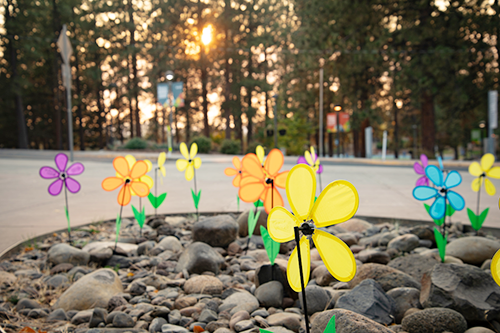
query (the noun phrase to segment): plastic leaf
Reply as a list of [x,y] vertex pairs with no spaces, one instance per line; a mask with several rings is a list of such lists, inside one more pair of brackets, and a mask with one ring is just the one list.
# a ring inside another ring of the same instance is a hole
[[201,190],[197,192],[196,194],[192,188],[191,190],[192,196],[195,208],[198,209],[198,205],[200,200],[201,194]]
[[434,228],[434,231],[436,243],[438,248],[439,254],[443,263],[444,263],[445,259],[445,255],[447,242],[447,234],[444,238],[437,228]]
[[70,222],[69,213],[66,205],[65,208],[65,212],[68,224],[68,232],[70,232]]
[[470,208],[467,208],[467,211],[469,219],[473,228],[473,229],[477,231],[480,230],[488,214],[490,208],[486,208],[479,216],[474,213]]
[[263,202],[260,200],[258,200],[254,202],[254,206],[257,208],[258,207],[263,207]]
[[[445,218],[444,217],[438,220],[433,219],[434,223],[439,226],[442,226],[444,222]],[[426,210],[430,216],[430,205],[429,205],[425,203],[424,204],[424,208],[425,206]]]
[[[287,268],[287,278],[291,288],[295,291],[298,292],[302,291],[300,280],[300,275],[297,246],[292,252],[289,258]],[[304,288],[308,284],[310,273],[310,251],[309,240],[303,235],[299,243],[301,252],[302,271],[304,279]]]
[[267,230],[264,226],[260,226],[260,230],[264,245],[265,248],[271,265],[274,265],[275,260],[277,256],[279,253],[280,248],[280,244],[272,239],[269,234]]
[[167,193],[160,194],[158,197],[155,196],[151,193],[149,193],[148,198],[152,206],[156,209],[162,204],[165,199],[167,195]]
[[116,225],[116,236],[115,243],[119,242],[118,241],[120,231],[121,223],[121,218],[119,214],[117,214]]
[[455,212],[456,211],[451,205],[447,204],[446,212],[446,216],[453,216],[453,215]]
[[500,258],[500,250],[498,251],[497,251],[492,260],[490,267],[491,273],[496,283],[500,286],[500,262],[499,264]]
[[330,319],[323,333],[336,333],[335,319],[335,315],[333,315]]
[[134,214],[134,216],[140,227],[142,229],[143,226],[145,221],[145,208],[143,208],[143,210],[141,212],[139,211],[132,205],[132,209]]
[[237,208],[239,212],[240,206],[240,199],[238,195],[236,196],[237,198]]
[[249,211],[248,220],[248,236],[250,237],[253,235],[255,227],[261,213],[260,209],[255,215],[253,210],[251,210]]

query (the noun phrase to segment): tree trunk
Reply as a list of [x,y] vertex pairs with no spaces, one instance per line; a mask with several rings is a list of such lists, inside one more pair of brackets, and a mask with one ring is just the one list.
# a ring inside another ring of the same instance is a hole
[[75,48],[75,56],[76,78],[76,82],[75,80],[76,88],[76,93],[78,97],[78,103],[77,114],[79,121],[79,141],[80,150],[83,151],[85,150],[84,127],[83,129],[83,118],[81,94],[80,76],[79,73],[80,70],[79,63],[78,48]]
[[365,128],[369,127],[370,125],[369,119],[367,118],[362,121],[360,131],[360,157],[366,158],[366,153],[365,140],[366,142],[365,133]]
[[140,112],[138,101],[138,91],[137,68],[137,54],[135,46],[135,30],[136,30],[134,18],[131,5],[129,11],[129,20],[131,24],[130,35],[130,43],[132,51],[132,63],[131,61],[133,78],[132,81],[132,95],[134,100],[135,106],[134,112],[135,124],[135,131],[136,137],[140,138],[142,137],[141,133]]
[[202,64],[201,72],[202,90],[202,94],[203,100],[202,105],[204,120],[203,118],[204,128],[204,134],[208,139],[210,136],[210,130],[208,118],[208,101],[207,97],[208,93],[207,88],[207,70],[205,62],[205,57],[204,50],[202,50],[201,55],[201,66]]
[[[63,149],[62,140],[61,113],[59,93],[59,79],[58,72],[60,68],[58,58],[59,60],[59,55],[57,51],[57,46],[54,49],[54,57],[52,63],[52,84],[53,94],[54,120],[56,143],[56,149],[61,150]],[[57,8],[56,1],[52,0],[53,17],[52,20],[53,26],[54,36],[58,36],[59,31],[61,30],[61,26],[59,22],[59,16]]]
[[[225,100],[224,109],[224,117],[226,121],[225,136],[226,139],[231,139],[230,117],[232,112],[231,111],[231,92],[230,71],[231,67],[229,63],[230,54],[229,56],[230,34],[229,25],[231,14],[227,13],[225,24],[226,24],[225,31],[225,71],[224,75],[225,81],[225,90],[224,94]],[[229,11],[231,5],[230,0],[225,0],[225,11]]]
[[394,104],[396,103],[392,103],[394,110],[394,124],[395,122],[394,129],[394,153],[395,159],[398,159],[399,155],[399,144],[398,125],[398,107]]
[[435,129],[435,120],[434,103],[433,96],[427,92],[425,92],[421,95],[422,101],[421,119],[422,127],[422,145],[423,153],[430,157],[434,156],[434,151],[436,134]]

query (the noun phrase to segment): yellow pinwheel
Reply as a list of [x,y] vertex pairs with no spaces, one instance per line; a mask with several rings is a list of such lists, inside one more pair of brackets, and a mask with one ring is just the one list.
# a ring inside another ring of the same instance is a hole
[[185,171],[185,177],[187,181],[191,181],[193,178],[195,173],[194,169],[197,169],[201,166],[202,162],[199,157],[195,157],[198,151],[197,143],[192,143],[190,149],[189,154],[187,146],[184,142],[180,144],[180,151],[184,158],[179,159],[176,161],[176,165],[177,169],[181,172]]
[[[138,181],[148,184],[147,185],[150,191],[153,187],[154,183],[153,179],[149,176],[145,174],[139,178],[138,177]],[[125,156],[128,165],[130,170],[132,170],[137,161],[135,157],[134,156],[129,154]],[[153,166],[150,160],[144,159],[146,160],[142,160],[146,163],[147,167],[147,172],[151,171]],[[131,188],[131,194],[136,197],[136,194]],[[116,175],[117,177],[121,177],[119,173],[117,171]]]
[[477,162],[472,162],[469,167],[469,173],[477,178],[474,179],[471,184],[472,191],[478,192],[483,185],[483,182],[487,194],[491,196],[495,195],[496,189],[493,183],[485,177],[492,177],[490,178],[500,179],[500,167],[493,167],[495,160],[494,156],[489,153],[482,156],[480,164]]
[[[268,217],[268,231],[272,239],[281,243],[291,241],[295,236],[295,226],[304,234],[299,242],[304,286],[308,283],[310,272],[310,256],[309,237],[312,239],[327,269],[337,280],[345,282],[351,280],[356,272],[356,265],[354,257],[348,246],[340,239],[318,228],[321,228],[347,221],[356,213],[359,203],[359,197],[354,185],[344,180],[338,180],[331,183],[323,190],[315,203],[316,182],[313,169],[306,164],[298,164],[291,169],[288,175],[286,183],[286,192],[293,214],[282,207],[276,207],[272,209]],[[288,281],[293,290],[300,293],[301,289],[298,252],[296,247],[293,251],[288,261],[287,274]]]
[[496,252],[496,253],[494,256],[490,265],[490,269],[493,277],[496,283],[500,286],[500,250]]
[[260,145],[259,144],[256,148],[256,155],[262,166],[264,166],[265,151],[263,147]]
[[[158,166],[157,169],[161,171],[162,176],[165,177],[166,177],[166,170],[164,165],[166,161],[166,154],[165,152],[161,152],[158,157],[158,161],[157,162]],[[160,177],[160,181],[162,182],[162,177]]]

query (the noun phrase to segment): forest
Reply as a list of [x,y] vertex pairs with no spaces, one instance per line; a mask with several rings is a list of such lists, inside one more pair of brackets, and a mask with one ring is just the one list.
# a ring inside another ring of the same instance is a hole
[[[65,23],[73,51],[71,59],[73,134],[75,149],[114,149],[134,138],[146,139],[160,149],[165,146],[169,113],[172,109],[174,144],[205,136],[213,143],[212,150],[233,145],[238,152],[252,151],[258,143],[272,148],[275,119],[280,133],[277,146],[286,148],[287,154],[301,154],[310,145],[317,146],[319,138],[320,80],[323,84],[323,124],[326,134],[326,116],[339,104],[350,116],[351,132],[342,134],[343,144],[350,144],[356,157],[365,157],[364,128],[372,126],[376,142],[381,140],[383,131],[388,131],[389,147],[396,154],[406,147],[433,156],[435,152],[450,148],[459,158],[459,150],[471,143],[471,131],[484,127],[488,120],[488,90],[499,90],[499,56],[500,0],[486,0],[221,0],[0,0],[0,148],[68,149],[66,95],[62,79],[62,58],[56,42]],[[185,105],[173,109],[157,103],[157,84],[167,82],[165,75],[170,69],[174,75],[173,82],[184,82]],[[336,145],[335,134],[324,135],[324,150],[331,155]]]

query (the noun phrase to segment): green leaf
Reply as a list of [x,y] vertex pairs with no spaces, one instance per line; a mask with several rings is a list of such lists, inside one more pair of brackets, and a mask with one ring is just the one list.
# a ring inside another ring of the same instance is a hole
[[[442,226],[445,220],[445,217],[442,218],[438,220],[433,219],[434,223],[439,226]],[[430,216],[429,210],[430,212],[430,206],[428,204],[424,203],[424,206],[429,215]]]
[[269,234],[267,230],[264,226],[260,226],[261,235],[263,240],[264,245],[269,259],[271,263],[271,265],[274,265],[274,262],[278,254],[279,254],[280,244],[272,239]]
[[144,206],[142,212],[139,212],[132,204],[132,208],[135,218],[137,221],[141,229],[142,229],[145,222],[145,210]]
[[451,217],[455,212],[455,210],[451,205],[447,204],[446,209],[446,214],[444,215],[449,216]]
[[71,229],[70,226],[70,222],[69,213],[66,205],[65,208],[65,212],[68,224],[68,231],[70,234]]
[[261,328],[259,329],[260,333],[272,333],[272,332]]
[[162,204],[165,199],[167,195],[167,193],[160,194],[158,197],[155,196],[150,192],[148,196],[148,198],[152,206],[156,209]]
[[435,238],[436,242],[439,252],[442,262],[444,262],[445,258],[446,247],[447,243],[447,234],[444,238],[442,235],[436,227],[434,229]]
[[255,227],[261,213],[260,209],[255,215],[253,210],[251,210],[249,211],[248,220],[248,236],[250,237],[253,235]]
[[120,231],[121,223],[121,218],[119,214],[117,214],[116,225],[116,234],[115,245],[118,241]]
[[237,197],[237,209],[239,213],[240,205],[240,198],[238,194]]
[[261,200],[257,200],[259,201],[254,202],[254,206],[257,208],[259,207],[263,207],[263,202]]
[[487,208],[480,214],[479,219],[480,223],[480,227],[481,227],[487,216],[489,211],[489,207]]
[[191,190],[192,196],[194,203],[195,208],[198,209],[198,207],[201,195],[201,190],[196,194],[192,188]]
[[488,214],[490,208],[486,208],[479,216],[474,213],[470,208],[467,208],[467,211],[470,222],[474,230],[479,231],[481,228]]
[[333,315],[329,321],[324,331],[324,333],[336,333],[335,320],[335,316]]

